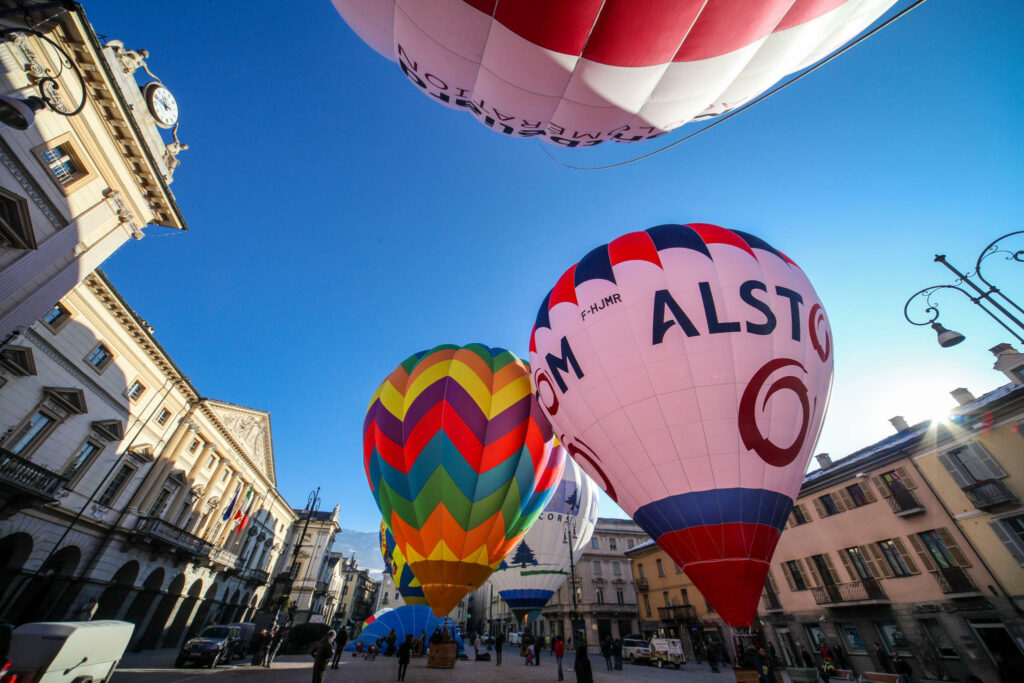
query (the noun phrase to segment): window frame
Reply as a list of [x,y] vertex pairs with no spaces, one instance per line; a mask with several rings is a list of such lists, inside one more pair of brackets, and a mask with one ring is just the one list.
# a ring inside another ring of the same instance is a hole
[[[913,573],[908,565],[894,539],[883,539],[875,543],[894,578],[901,578],[913,575]],[[894,558],[898,561],[898,565],[894,565],[893,561]]]
[[[36,405],[2,443],[5,449],[14,455],[30,461],[31,456],[52,433],[62,420],[55,411],[48,409],[42,405]],[[49,421],[25,443],[20,450],[16,450],[13,445],[27,433],[21,434],[31,423],[32,419],[41,414],[46,417]]]
[[656,567],[658,572],[658,576],[662,578],[665,577],[662,560],[661,558],[656,558]]
[[[97,503],[112,509],[137,471],[136,468],[128,464],[122,464],[110,482],[104,489],[103,493],[97,498]],[[123,472],[125,475],[119,482],[118,480]]]
[[826,513],[825,517],[833,516],[839,514],[841,511],[831,493],[821,495],[818,499],[821,503],[822,508]]
[[[32,148],[32,152],[44,173],[57,188],[67,197],[94,179],[96,174],[81,145],[70,131],[69,131]],[[46,160],[44,155],[52,150],[66,146],[63,151],[77,165],[77,173],[71,176],[67,182],[62,182],[55,173],[52,164]]]
[[803,574],[802,568],[798,560],[794,559],[783,563],[787,568],[795,586],[794,592],[798,591],[809,590],[810,586],[806,578]]
[[35,250],[37,247],[27,199],[5,188],[0,187],[0,199],[8,201],[13,205],[14,213],[20,224],[12,225],[0,217],[0,232],[11,244],[11,248],[23,250]]
[[[99,374],[102,374],[112,364],[115,357],[113,351],[104,342],[100,341],[82,358],[86,364]],[[98,365],[93,362],[92,356],[102,348],[106,352],[106,358]]]
[[[67,479],[69,487],[78,482],[85,472],[102,452],[104,448],[103,444],[97,439],[93,438],[85,438],[79,447],[61,469],[61,476]],[[79,455],[86,446],[91,446],[95,449],[84,458],[74,471],[69,476],[68,471],[77,459]]]
[[[145,394],[148,389],[146,385],[142,383],[140,379],[136,378],[131,382],[126,390],[125,389],[124,396],[132,403],[136,402]],[[133,390],[136,386],[140,388],[137,394],[133,396]]]
[[[68,324],[73,317],[70,309],[60,302],[58,302],[52,307],[39,319],[42,324],[54,334],[57,334],[62,328]],[[56,309],[60,309],[62,314],[52,322],[47,320],[46,317]]]
[[162,406],[160,411],[157,415],[155,419],[156,424],[161,427],[166,426],[172,415],[171,411],[166,406]]

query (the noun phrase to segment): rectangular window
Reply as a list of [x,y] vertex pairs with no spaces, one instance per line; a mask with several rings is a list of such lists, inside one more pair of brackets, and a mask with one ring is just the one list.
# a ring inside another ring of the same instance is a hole
[[670,606],[669,594],[667,591],[663,591],[663,602],[666,607]]
[[792,579],[795,591],[807,590],[808,587],[805,579],[801,571],[798,561],[794,560],[783,563],[789,575]]
[[1007,473],[980,443],[972,442],[960,447],[939,455],[940,461],[950,474],[958,486],[965,488],[979,482],[1003,478]]
[[1009,532],[1011,536],[1016,542],[1019,547],[1024,548],[1024,515],[1021,515],[1000,520]]
[[601,562],[597,560],[593,560],[593,570],[595,575],[601,575],[602,572],[601,567]]
[[106,346],[101,343],[96,346],[87,357],[86,359],[88,363],[98,370],[102,370],[108,365],[112,358],[112,354]]
[[591,548],[594,549],[599,549],[599,542],[598,538],[594,537],[591,540]]
[[675,567],[675,573],[678,574],[682,574],[683,572],[681,567],[677,563],[673,563]]
[[627,538],[627,549],[631,549],[634,547],[635,543],[633,539],[631,538]]
[[818,649],[824,640],[824,635],[819,625],[817,624],[804,624],[806,632],[814,650]]
[[621,569],[619,561],[613,561],[612,564],[613,576],[621,576]]
[[596,589],[596,604],[604,604],[604,590],[601,586]]
[[53,175],[62,185],[70,183],[81,171],[76,161],[71,155],[71,151],[67,145],[57,145],[42,151],[42,157],[45,163]]
[[191,454],[196,452],[199,447],[199,439],[193,439],[189,446],[188,451]]
[[17,455],[27,454],[45,438],[55,422],[53,417],[43,411],[39,411],[16,432],[10,437],[8,450]]
[[934,618],[925,618],[919,620],[920,625],[939,654],[942,658],[951,659],[960,659],[952,639],[947,630],[942,627],[938,619]]
[[809,521],[807,518],[801,505],[795,505],[792,509],[792,513],[793,523],[796,525],[801,525],[806,523]]
[[217,461],[217,457],[211,454],[208,459],[206,465],[206,469],[213,469]]
[[71,133],[67,133],[33,148],[33,152],[40,163],[55,183],[66,195],[71,193],[83,184],[88,182],[92,174],[86,160],[77,147]]
[[230,470],[225,470],[222,475],[221,480],[222,482],[227,480],[229,476],[230,472]]
[[616,591],[616,595],[617,603],[621,605],[624,604],[624,593],[622,589],[617,589]]
[[651,607],[648,595],[643,593],[643,599],[645,610],[646,616],[651,617],[652,613]]
[[656,560],[656,566],[659,577],[664,577],[665,575],[663,568],[662,560],[658,557]]
[[877,630],[882,639],[885,650],[890,653],[897,652],[902,656],[910,656],[910,653],[907,640],[899,626],[893,622],[889,621],[883,621],[879,622],[874,622]]
[[160,426],[164,426],[169,419],[171,415],[170,411],[166,408],[162,408],[156,420],[157,424]]
[[850,498],[856,507],[862,506],[867,504],[870,502],[864,490],[860,484],[853,484],[845,488]]
[[688,589],[680,589],[681,596],[683,605],[688,605],[690,604],[688,596]]
[[130,386],[127,391],[126,394],[130,401],[136,401],[142,396],[145,390],[145,386],[140,383],[137,379]]
[[134,473],[134,468],[123,464],[99,498],[97,503],[109,507],[114,502],[126,483]]
[[637,566],[638,568],[638,574],[640,578],[645,578],[645,573],[644,566],[643,564],[638,562]]
[[150,509],[149,514],[151,516],[161,516],[171,494],[170,490],[166,488],[163,488]]
[[91,442],[86,441],[75,454],[71,461],[66,467],[62,474],[62,476],[70,480],[91,460],[93,456],[101,450],[101,447]]
[[936,530],[929,530],[931,531],[920,532],[918,536],[928,553],[939,568],[944,569],[959,565],[948,548]]
[[863,556],[860,549],[857,546],[843,549],[850,567],[852,567],[856,575],[861,579],[869,579],[874,578],[865,558]]
[[612,550],[617,550],[617,539],[613,537],[614,538],[609,538],[609,549]]
[[839,509],[831,495],[832,494],[825,494],[818,499],[821,503],[821,505],[825,512],[825,516],[831,516],[839,513]]
[[890,539],[881,541],[876,544],[889,567],[892,572],[894,577],[902,577],[911,575],[911,571],[895,543],[893,539]]
[[70,315],[67,309],[58,303],[43,316],[42,320],[52,331],[56,332],[70,319]]
[[859,654],[866,654],[866,648],[864,643],[855,624],[847,622],[840,622],[836,625],[842,636],[848,652]]

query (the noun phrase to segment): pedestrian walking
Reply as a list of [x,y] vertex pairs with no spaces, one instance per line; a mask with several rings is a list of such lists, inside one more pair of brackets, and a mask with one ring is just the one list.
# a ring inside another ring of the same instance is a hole
[[338,669],[339,664],[339,660],[341,657],[348,639],[348,635],[346,630],[341,628],[336,638],[335,651],[332,663],[332,669]]
[[543,643],[539,636],[534,641],[535,646],[534,648],[535,652],[534,661],[534,665],[539,666],[540,662],[540,655]]
[[801,645],[800,655],[805,668],[816,668],[815,662],[813,658],[806,647],[806,646]]
[[556,636],[552,646],[553,652],[557,663],[558,681],[564,680],[563,675],[562,662],[564,654],[564,644],[560,636]]
[[763,647],[758,649],[753,662],[758,675],[758,683],[774,683],[774,678],[772,674],[772,664],[771,659],[767,651]]
[[265,629],[261,629],[254,637],[251,646],[252,653],[251,666],[261,666],[265,657],[265,652],[269,644],[269,632]]
[[914,683],[913,678],[913,670],[909,663],[900,656],[898,652],[894,652],[891,659],[894,673],[900,676],[900,683]]
[[836,674],[836,669],[830,658],[826,658],[822,666],[819,671],[819,676],[822,683],[830,683],[831,678]]
[[478,633],[474,637],[472,642],[474,650],[475,655],[474,659],[479,660],[480,637]]
[[613,670],[612,659],[612,646],[609,638],[605,638],[601,643],[600,649],[601,655],[605,658],[607,670]]
[[874,649],[875,655],[882,669],[886,673],[894,673],[890,656],[880,644],[877,640],[874,644]]
[[713,673],[719,673],[717,650],[716,643],[713,642],[708,645],[706,652],[707,661]]
[[392,656],[395,654],[397,645],[397,636],[395,631],[392,628],[385,639],[386,650],[385,651],[385,656]]
[[614,639],[612,646],[612,653],[614,661],[614,670],[622,670],[622,643],[621,639]]
[[330,630],[317,644],[311,653],[314,659],[313,674],[312,683],[322,683],[325,671],[334,654],[334,640],[336,635],[334,631]]
[[271,631],[270,645],[266,654],[263,665],[266,668],[270,668],[283,641],[287,631],[276,624]]
[[412,645],[412,634],[407,634],[404,641],[399,646],[397,651],[399,668],[397,681],[404,681],[404,677],[410,660]]
[[574,664],[577,683],[593,683],[594,679],[589,659],[585,645],[580,645],[577,649]]
[[505,636],[503,632],[499,631],[495,638],[496,665],[500,666],[502,662],[502,649],[505,642]]

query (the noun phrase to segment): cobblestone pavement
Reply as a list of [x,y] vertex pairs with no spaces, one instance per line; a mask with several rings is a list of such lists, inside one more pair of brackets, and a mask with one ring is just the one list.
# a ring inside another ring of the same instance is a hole
[[[114,677],[114,683],[227,683],[239,681],[258,683],[308,683],[312,677],[312,659],[307,655],[280,656],[269,670],[238,663],[232,666],[220,666],[215,669],[199,668],[173,669],[175,650],[159,650],[126,655]],[[415,658],[411,661],[405,680],[411,683],[423,681],[468,682],[481,683],[485,681],[557,681],[557,673],[554,656],[542,657],[540,666],[525,666],[521,657],[506,653],[501,668],[493,662],[458,661],[453,670],[427,669],[426,658]],[[598,655],[590,655],[595,683],[638,681],[685,681],[689,683],[730,683],[735,680],[730,670],[723,668],[720,674],[711,673],[706,665],[688,664],[677,670],[625,663],[622,671],[607,671],[603,658]],[[324,683],[394,681],[397,677],[397,659],[379,656],[374,662],[344,654],[338,670],[327,670]],[[566,660],[563,664],[565,680],[571,683],[576,679]]]

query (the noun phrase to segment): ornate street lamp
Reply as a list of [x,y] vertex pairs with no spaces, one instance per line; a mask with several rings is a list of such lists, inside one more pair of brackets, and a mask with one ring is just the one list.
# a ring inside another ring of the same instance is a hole
[[[273,623],[278,623],[282,608],[288,603],[298,573],[299,555],[310,521],[319,509],[321,501],[319,495],[320,487],[310,492],[305,509],[306,515],[302,531],[296,539],[292,557],[292,562],[287,576],[285,589],[281,596]],[[293,623],[296,610],[295,604],[289,606],[286,626],[290,627]]]
[[575,515],[566,515],[563,524],[563,542],[568,546],[570,565],[570,579],[571,583],[570,590],[572,606],[572,611],[570,616],[573,632],[573,647],[577,647],[581,644],[586,645],[586,633],[585,624],[581,624],[582,619],[578,609],[577,588],[573,550],[573,542],[578,538]]
[[[939,313],[938,304],[931,299],[933,295],[943,290],[954,290],[960,292],[981,309],[1019,341],[1024,343],[1024,309],[987,279],[982,271],[983,263],[990,257],[999,254],[1003,260],[1024,263],[1024,249],[1009,249],[998,246],[1001,241],[1011,237],[1024,235],[1024,230],[1008,233],[991,242],[979,255],[973,271],[962,272],[948,262],[945,255],[936,255],[934,260],[949,269],[957,278],[952,284],[934,285],[918,291],[907,300],[904,309],[904,315],[907,321],[916,326],[931,326],[937,335],[937,341],[944,349],[964,342],[965,336],[958,332],[948,329],[938,322]],[[909,308],[918,297],[922,297],[926,305],[924,312],[928,317],[923,321],[911,319]]]
[[[55,60],[58,70],[55,74],[33,58],[32,63],[28,65],[32,77],[39,94],[29,96],[24,99],[7,95],[0,96],[0,124],[19,130],[26,130],[33,125],[36,112],[47,108],[57,114],[68,117],[75,116],[83,110],[87,95],[84,78],[72,59],[62,48],[40,31],[26,27],[0,27],[0,41],[22,45],[26,35],[31,35],[44,42],[60,56]],[[77,79],[81,94],[81,101],[74,107],[66,103],[62,95],[61,84],[57,79],[65,69],[71,71]]]

